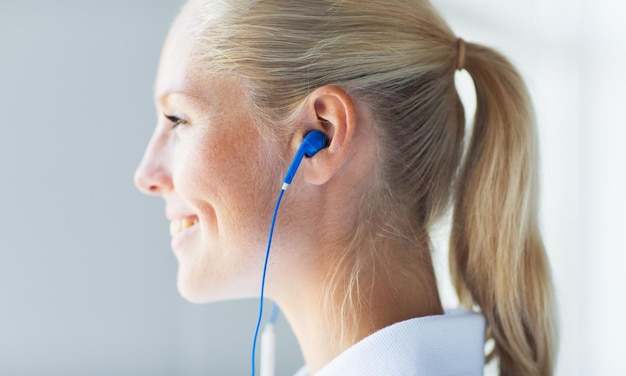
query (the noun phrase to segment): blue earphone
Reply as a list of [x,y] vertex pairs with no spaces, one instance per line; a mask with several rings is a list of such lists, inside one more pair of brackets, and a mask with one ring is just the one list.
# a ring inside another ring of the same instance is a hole
[[298,149],[284,179],[284,184],[290,185],[300,164],[304,156],[311,158],[313,156],[322,149],[327,146],[327,140],[325,134],[318,130],[312,130],[307,133],[304,138],[302,143]]
[[[271,245],[278,209],[284,193],[287,188],[292,182],[294,177],[301,162],[304,157],[312,157],[324,148],[328,146],[328,141],[324,133],[318,130],[311,130],[305,136],[293,159],[283,180],[283,185],[278,197],[275,207],[272,219],[268,240],[262,277],[260,298],[259,305],[259,312],[252,347],[252,356],[251,375],[255,376],[255,356],[257,339],[263,314],[263,306],[265,282],[267,271],[267,267]],[[269,323],[273,324],[277,318],[278,309],[275,303],[274,306],[272,316]]]

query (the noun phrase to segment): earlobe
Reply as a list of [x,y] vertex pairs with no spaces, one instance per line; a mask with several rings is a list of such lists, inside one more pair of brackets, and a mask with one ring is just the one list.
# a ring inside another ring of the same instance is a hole
[[326,134],[327,142],[327,147],[308,160],[307,165],[303,172],[304,178],[309,184],[322,185],[329,181],[346,162],[352,143],[357,122],[356,110],[353,102],[349,95],[341,88],[334,86],[325,86],[317,89],[311,94],[307,103],[307,122],[313,121],[318,129]]

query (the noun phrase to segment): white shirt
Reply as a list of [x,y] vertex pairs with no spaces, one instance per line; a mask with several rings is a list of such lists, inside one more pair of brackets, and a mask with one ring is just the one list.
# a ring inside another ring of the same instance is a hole
[[[397,376],[438,376],[455,375],[474,376],[483,374],[484,354],[485,321],[482,315],[464,310],[451,310],[442,315],[417,318],[397,323],[376,332],[360,341],[342,353],[321,369],[315,376]],[[306,366],[297,372],[294,376],[310,376]]]

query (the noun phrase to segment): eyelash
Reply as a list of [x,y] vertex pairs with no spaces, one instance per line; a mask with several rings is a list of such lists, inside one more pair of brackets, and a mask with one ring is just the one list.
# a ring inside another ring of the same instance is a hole
[[173,123],[171,127],[172,130],[182,124],[185,124],[185,120],[182,119],[178,117],[172,115],[168,115],[164,114],[165,118],[166,118],[171,122]]

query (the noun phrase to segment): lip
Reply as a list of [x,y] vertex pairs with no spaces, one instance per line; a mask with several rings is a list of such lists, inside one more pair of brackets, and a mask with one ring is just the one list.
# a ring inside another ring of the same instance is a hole
[[199,228],[200,221],[195,217],[196,222],[191,226],[185,229],[179,233],[173,236],[171,239],[170,245],[175,254],[185,253],[185,249],[189,248],[188,244],[190,240],[198,230]]

